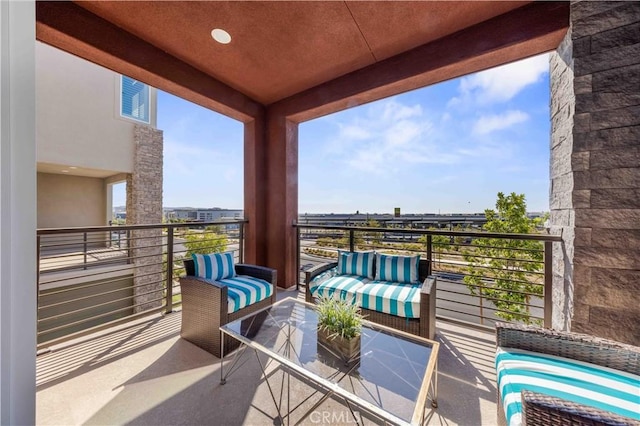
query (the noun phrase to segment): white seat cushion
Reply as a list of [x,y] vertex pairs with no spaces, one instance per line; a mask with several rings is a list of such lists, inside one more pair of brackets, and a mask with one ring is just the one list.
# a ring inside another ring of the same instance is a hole
[[227,286],[228,296],[228,313],[232,313],[252,304],[257,303],[272,296],[274,290],[272,285],[268,281],[245,275],[237,275],[234,277],[221,280],[219,282]]
[[[370,281],[367,277],[351,275],[339,275],[325,279],[313,280],[310,285],[311,294],[316,298],[326,297],[338,300],[343,300],[360,305],[360,300],[357,291],[363,286]],[[317,278],[325,278],[321,276]]]
[[362,286],[358,290],[358,299],[362,308],[407,318],[420,318],[420,296],[421,284],[407,284],[376,280]]

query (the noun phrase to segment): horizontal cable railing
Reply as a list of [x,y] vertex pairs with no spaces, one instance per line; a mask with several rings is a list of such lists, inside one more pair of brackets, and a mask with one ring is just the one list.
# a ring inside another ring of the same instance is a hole
[[43,229],[37,230],[38,268],[37,294],[38,300],[38,343],[41,347],[140,316],[159,311],[171,312],[181,301],[178,277],[184,274],[183,259],[193,253],[232,251],[237,262],[241,262],[244,257],[244,227],[246,220],[162,224]]
[[430,274],[437,277],[436,313],[439,318],[474,324],[481,327],[491,327],[497,321],[533,323],[550,326],[551,322],[552,271],[551,266],[553,243],[562,241],[560,237],[543,233],[521,234],[505,234],[474,231],[392,228],[297,224],[299,282],[304,282],[304,272],[318,264],[337,260],[337,250],[356,251],[374,250],[384,254],[419,255],[430,262]]

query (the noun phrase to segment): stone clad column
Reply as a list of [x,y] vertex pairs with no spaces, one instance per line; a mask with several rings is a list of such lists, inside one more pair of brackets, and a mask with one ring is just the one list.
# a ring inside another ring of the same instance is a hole
[[[127,225],[150,224],[158,224],[162,222],[163,144],[163,135],[161,131],[148,126],[136,125],[134,129],[134,143],[135,143],[133,172],[127,176]],[[161,306],[163,294],[162,235],[161,229],[132,231],[130,245],[135,269],[134,282],[134,305],[139,305],[134,312],[139,312]]]
[[[554,265],[564,276],[554,276],[554,295],[564,295],[555,306],[554,326],[570,326],[571,330],[609,338],[636,345],[640,342],[640,2],[598,2],[580,1],[571,3],[571,30],[561,47],[551,60],[552,102],[551,201],[551,218],[552,230],[563,235],[565,251],[554,258]],[[574,108],[561,106],[572,104],[570,89],[564,84],[572,79]],[[567,126],[572,128],[571,135],[566,134]]]
[[571,28],[559,47],[550,57],[551,101],[550,109],[552,125],[551,133],[550,178],[551,185],[550,214],[551,234],[563,236],[563,243],[553,243],[553,294],[552,327],[559,329],[568,330],[573,312],[573,263],[574,227],[575,223],[574,206],[579,204],[581,200],[574,200],[572,159],[573,145],[573,120],[575,108],[574,80],[572,51]]

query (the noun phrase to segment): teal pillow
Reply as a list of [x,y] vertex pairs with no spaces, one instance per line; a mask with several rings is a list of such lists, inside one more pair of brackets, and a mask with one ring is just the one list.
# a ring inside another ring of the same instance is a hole
[[384,281],[404,283],[418,283],[419,279],[418,268],[420,256],[395,256],[380,254],[378,252],[376,259],[376,280],[380,281]]
[[365,277],[372,279],[374,274],[373,265],[373,261],[375,253],[373,251],[361,252],[349,252],[338,250],[338,265],[337,270],[339,275],[353,275]]
[[198,254],[192,254],[192,258],[194,262],[195,276],[216,281],[227,278],[231,278],[235,276],[234,260],[232,252],[226,252],[222,253]]

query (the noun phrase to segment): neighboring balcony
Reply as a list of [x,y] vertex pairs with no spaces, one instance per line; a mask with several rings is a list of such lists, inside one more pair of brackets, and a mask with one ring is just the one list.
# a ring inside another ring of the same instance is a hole
[[[220,360],[179,337],[181,325],[179,275],[183,273],[180,259],[192,250],[233,251],[238,262],[243,260],[244,221],[199,224],[179,224],[40,230],[39,307],[39,355],[37,359],[37,424],[273,424],[278,415],[256,359],[252,357],[220,386]],[[550,260],[553,237],[542,233],[534,236],[503,236],[461,231],[298,225],[301,273],[312,264],[331,261],[336,248],[417,253],[431,261],[433,275],[438,277],[436,338],[440,343],[438,378],[439,408],[427,407],[428,424],[496,424],[495,341],[492,327],[501,312],[521,319],[524,311],[528,321],[544,325],[550,317]],[[489,290],[504,268],[522,269],[525,264],[536,264],[521,275],[528,284],[524,305],[506,309]],[[303,424],[356,424],[347,408],[340,400],[327,399]],[[293,410],[292,424],[321,397],[313,388],[292,376],[291,382]],[[510,241],[520,263],[507,263],[501,268],[496,267],[506,252],[499,241]],[[279,395],[283,374],[274,362],[266,369]],[[500,248],[500,255],[489,256],[488,252],[473,251],[474,239]],[[304,299],[304,288],[296,291],[279,291],[278,298],[293,297]],[[534,241],[526,250],[514,241]]]

